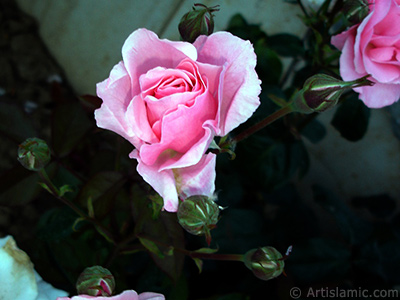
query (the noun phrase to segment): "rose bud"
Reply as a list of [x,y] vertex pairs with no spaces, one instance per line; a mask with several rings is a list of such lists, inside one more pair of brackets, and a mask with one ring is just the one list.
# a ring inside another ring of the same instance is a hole
[[78,278],[77,282],[76,287],[78,294],[84,294],[92,296],[111,296],[114,290],[115,286],[115,281],[113,276],[109,270],[104,268],[100,266],[93,266],[87,268],[82,272]]
[[45,167],[50,160],[50,151],[45,141],[38,138],[27,138],[23,143],[19,145],[18,152],[18,160],[23,166],[29,170],[33,171],[37,171]]
[[244,262],[247,268],[249,268],[257,278],[264,280],[269,280],[277,277],[283,272],[284,268],[284,260],[280,252],[279,252],[273,247],[261,247],[263,248],[253,249],[248,251],[244,256]]
[[210,244],[211,238],[210,230],[216,227],[219,217],[219,206],[211,198],[204,196],[191,196],[181,203],[178,208],[177,214],[178,220],[180,224],[185,230],[194,235],[205,235],[207,243]]
[[293,110],[297,112],[305,113],[322,112],[330,108],[335,106],[338,102],[342,93],[348,90],[362,86],[373,85],[373,83],[367,79],[368,75],[353,81],[343,81],[324,74],[316,74],[306,80],[303,87],[294,97],[291,103]]
[[[178,26],[179,31],[182,38],[185,41],[193,43],[199,35],[209,35],[213,33],[214,27],[214,22],[212,13],[219,10],[219,6],[208,7],[202,4],[197,3],[193,5],[193,10],[187,13],[182,17]],[[196,7],[203,7],[199,9]]]

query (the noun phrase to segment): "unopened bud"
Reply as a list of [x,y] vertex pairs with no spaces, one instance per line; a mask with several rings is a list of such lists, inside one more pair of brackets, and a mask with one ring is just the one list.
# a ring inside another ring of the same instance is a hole
[[257,278],[264,280],[269,280],[278,277],[283,272],[284,268],[284,261],[281,253],[277,251],[274,247],[261,247],[263,248],[253,249],[247,252],[244,256],[244,262],[247,268],[249,268]]
[[78,294],[83,294],[93,296],[111,296],[114,290],[115,286],[115,281],[113,276],[109,270],[104,268],[100,266],[93,266],[87,268],[82,272],[78,278],[77,282],[76,287]]
[[193,10],[187,13],[182,17],[178,26],[179,31],[181,36],[183,40],[193,43],[199,35],[209,35],[213,33],[214,27],[214,22],[212,13],[219,10],[219,6],[210,7],[204,6],[206,5],[196,3],[193,7]]
[[303,113],[322,112],[335,106],[338,102],[342,93],[347,90],[362,86],[373,85],[374,83],[368,80],[369,75],[352,81],[343,81],[324,74],[317,74],[307,79],[303,87],[294,97],[291,104],[294,111]]
[[50,151],[45,141],[41,139],[37,138],[29,138],[19,145],[18,152],[18,161],[26,168],[33,171],[37,171],[45,167],[50,160]]
[[180,224],[185,230],[194,235],[205,235],[207,243],[210,244],[211,238],[210,230],[216,227],[219,217],[219,206],[210,198],[206,196],[191,196],[181,203],[178,208],[177,214],[178,220]]

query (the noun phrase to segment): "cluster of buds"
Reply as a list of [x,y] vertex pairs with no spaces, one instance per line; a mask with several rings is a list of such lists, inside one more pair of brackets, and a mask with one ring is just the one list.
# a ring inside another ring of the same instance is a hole
[[316,74],[306,80],[302,88],[294,97],[290,104],[295,112],[305,113],[322,112],[335,106],[338,102],[343,92],[362,86],[369,86],[375,84],[368,80],[369,75],[352,81],[343,81],[327,75],[325,74]]
[[203,35],[209,35],[213,33],[214,29],[214,25],[213,12],[217,11],[219,10],[219,6],[208,7],[202,4],[197,3],[193,5],[193,10],[185,14],[181,19],[178,28],[181,36],[183,40],[192,43],[195,41],[198,36]]
[[180,203],[177,213],[178,220],[180,224],[185,230],[194,235],[205,235],[207,243],[210,244],[211,238],[210,230],[216,227],[216,225],[219,219],[219,212],[220,208],[214,201],[214,200],[206,196],[192,196]]

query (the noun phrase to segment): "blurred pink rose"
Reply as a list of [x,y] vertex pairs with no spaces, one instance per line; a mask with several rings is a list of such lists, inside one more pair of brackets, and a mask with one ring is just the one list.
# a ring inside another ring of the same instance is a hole
[[200,36],[193,44],[185,42],[176,42],[158,38],[157,34],[145,29],[138,29],[128,37],[122,49],[123,60],[113,68],[108,79],[97,84],[97,93],[104,103],[94,114],[99,127],[114,131],[136,146],[129,157],[138,159],[138,173],[164,198],[164,210],[175,212],[178,207],[178,198],[184,199],[193,195],[212,195],[214,188],[216,155],[211,153],[204,154],[215,136],[223,136],[248,119],[259,105],[260,82],[255,71],[256,57],[252,46],[249,41],[245,41],[226,32],[220,32],[207,36]]
[[165,297],[161,294],[154,293],[148,292],[142,293],[138,295],[135,291],[131,290],[127,290],[120,294],[111,297],[80,295],[71,297],[73,298],[65,297],[60,297],[56,299],[59,300],[83,300],[87,299],[108,300],[165,300]]
[[370,74],[370,80],[376,83],[375,85],[355,88],[354,90],[360,94],[360,99],[369,107],[374,108],[378,108],[389,105],[397,101],[400,97],[400,0],[369,0],[369,6],[370,10],[367,16],[360,24],[353,26],[346,31],[333,37],[331,43],[342,51],[340,59],[340,74],[345,81],[349,81]]

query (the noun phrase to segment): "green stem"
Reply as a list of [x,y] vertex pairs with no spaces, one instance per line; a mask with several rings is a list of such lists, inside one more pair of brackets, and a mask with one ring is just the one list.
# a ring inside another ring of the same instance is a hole
[[238,254],[223,254],[207,253],[203,253],[192,251],[184,250],[187,251],[186,255],[192,258],[208,259],[226,261],[238,261],[243,262],[244,260],[244,255]]
[[235,136],[231,141],[231,143],[236,143],[245,139],[270,124],[289,113],[293,112],[293,110],[291,106],[290,105],[286,105],[273,113],[254,125]]
[[53,184],[44,168],[38,171],[39,176],[48,188],[47,190],[55,197],[61,201],[61,202],[69,207],[77,213],[80,217],[89,222],[93,224],[99,232],[103,235],[110,241],[115,244],[115,241],[111,233],[96,219],[89,216],[72,202],[60,195],[58,188]]
[[[192,258],[210,259],[214,260],[231,261],[238,261],[243,262],[244,260],[244,255],[238,254],[222,254],[208,253],[193,251],[191,251],[184,249],[173,247],[174,251],[177,251],[183,254]],[[166,248],[170,248],[171,246],[157,240],[147,237],[145,238],[153,242],[158,245]],[[141,235],[137,235],[138,238]]]

